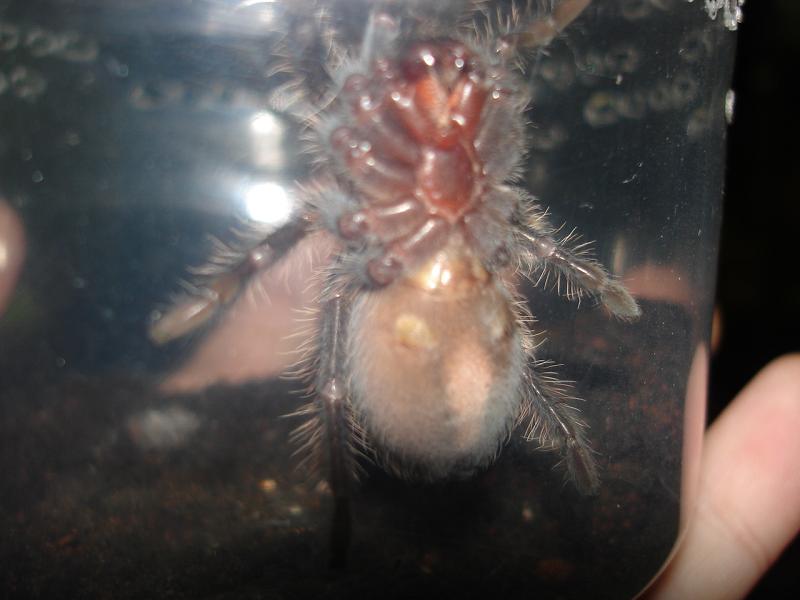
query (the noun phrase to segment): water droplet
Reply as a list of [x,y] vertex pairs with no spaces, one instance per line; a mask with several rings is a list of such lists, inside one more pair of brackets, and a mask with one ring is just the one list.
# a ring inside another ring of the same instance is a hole
[[10,76],[11,87],[18,98],[25,100],[33,101],[47,89],[47,82],[41,74],[34,70],[23,66],[17,66],[11,71]]
[[5,51],[12,51],[17,47],[20,37],[19,29],[17,26],[7,23],[0,23],[0,50]]
[[72,147],[78,146],[81,142],[81,138],[78,132],[72,131],[68,131],[65,135],[65,140],[66,144]]

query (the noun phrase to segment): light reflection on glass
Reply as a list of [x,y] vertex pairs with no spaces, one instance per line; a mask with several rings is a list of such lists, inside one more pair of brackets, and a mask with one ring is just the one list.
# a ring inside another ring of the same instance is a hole
[[251,185],[244,194],[244,203],[247,216],[254,221],[279,226],[287,222],[292,213],[294,203],[284,187],[274,182],[262,182]]
[[250,120],[249,129],[252,148],[252,153],[254,164],[260,167],[278,170],[284,167],[284,154],[282,145],[284,137],[285,126],[272,112],[256,112]]

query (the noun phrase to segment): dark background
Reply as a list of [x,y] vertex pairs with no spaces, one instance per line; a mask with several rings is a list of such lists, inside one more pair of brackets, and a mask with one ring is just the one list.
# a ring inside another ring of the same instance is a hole
[[[736,93],[735,120],[729,136],[729,156],[718,290],[718,304],[723,316],[722,343],[712,363],[709,419],[713,419],[746,383],[770,360],[786,353],[800,350],[800,321],[796,315],[800,303],[800,268],[796,263],[798,228],[800,224],[800,172],[796,147],[800,135],[797,116],[799,94],[792,86],[797,76],[800,44],[800,4],[794,0],[774,0],[770,2],[751,0],[744,5],[744,19],[739,32],[737,63],[733,87]],[[768,575],[751,594],[752,599],[784,597],[800,590],[800,545],[796,540]]]

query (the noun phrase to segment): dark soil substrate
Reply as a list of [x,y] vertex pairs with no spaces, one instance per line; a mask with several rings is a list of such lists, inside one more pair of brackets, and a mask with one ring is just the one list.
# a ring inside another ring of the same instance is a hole
[[[653,576],[670,551],[678,531],[683,407],[690,350],[664,345],[664,332],[688,330],[686,313],[668,305],[647,304],[640,323],[615,323],[591,310],[569,310],[569,324],[553,330],[545,347],[567,378],[576,379],[602,469],[603,485],[597,497],[582,497],[566,484],[553,455],[535,451],[516,436],[492,468],[471,480],[437,485],[411,484],[396,480],[372,466],[355,490],[353,540],[347,568],[338,571],[327,568],[331,498],[326,486],[297,472],[288,437],[297,420],[283,417],[300,402],[286,382],[211,389],[200,395],[163,399],[150,384],[132,380],[75,378],[30,389],[16,388],[1,391],[2,481],[0,571],[5,597],[76,598],[402,598],[438,593],[454,596],[619,597],[631,596]],[[154,441],[142,434],[142,425],[159,415],[173,422],[173,436]]]

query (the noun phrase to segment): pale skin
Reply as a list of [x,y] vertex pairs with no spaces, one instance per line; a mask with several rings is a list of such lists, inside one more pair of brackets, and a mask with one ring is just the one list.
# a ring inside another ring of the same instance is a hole
[[800,423],[800,353],[782,357],[768,364],[738,395],[706,432],[701,464],[698,503],[682,544],[673,560],[646,597],[659,599],[686,598],[726,599],[743,597],[756,583],[800,529]]
[[[727,599],[744,597],[800,530],[800,425],[800,354],[783,356],[767,365],[742,391],[706,432],[701,462],[697,504],[689,520],[686,532],[672,561],[644,597],[657,599],[686,598]],[[20,218],[8,204],[0,199],[0,272],[0,311],[4,311],[10,301],[21,270],[25,249],[24,229]],[[696,417],[702,420],[702,411]]]

